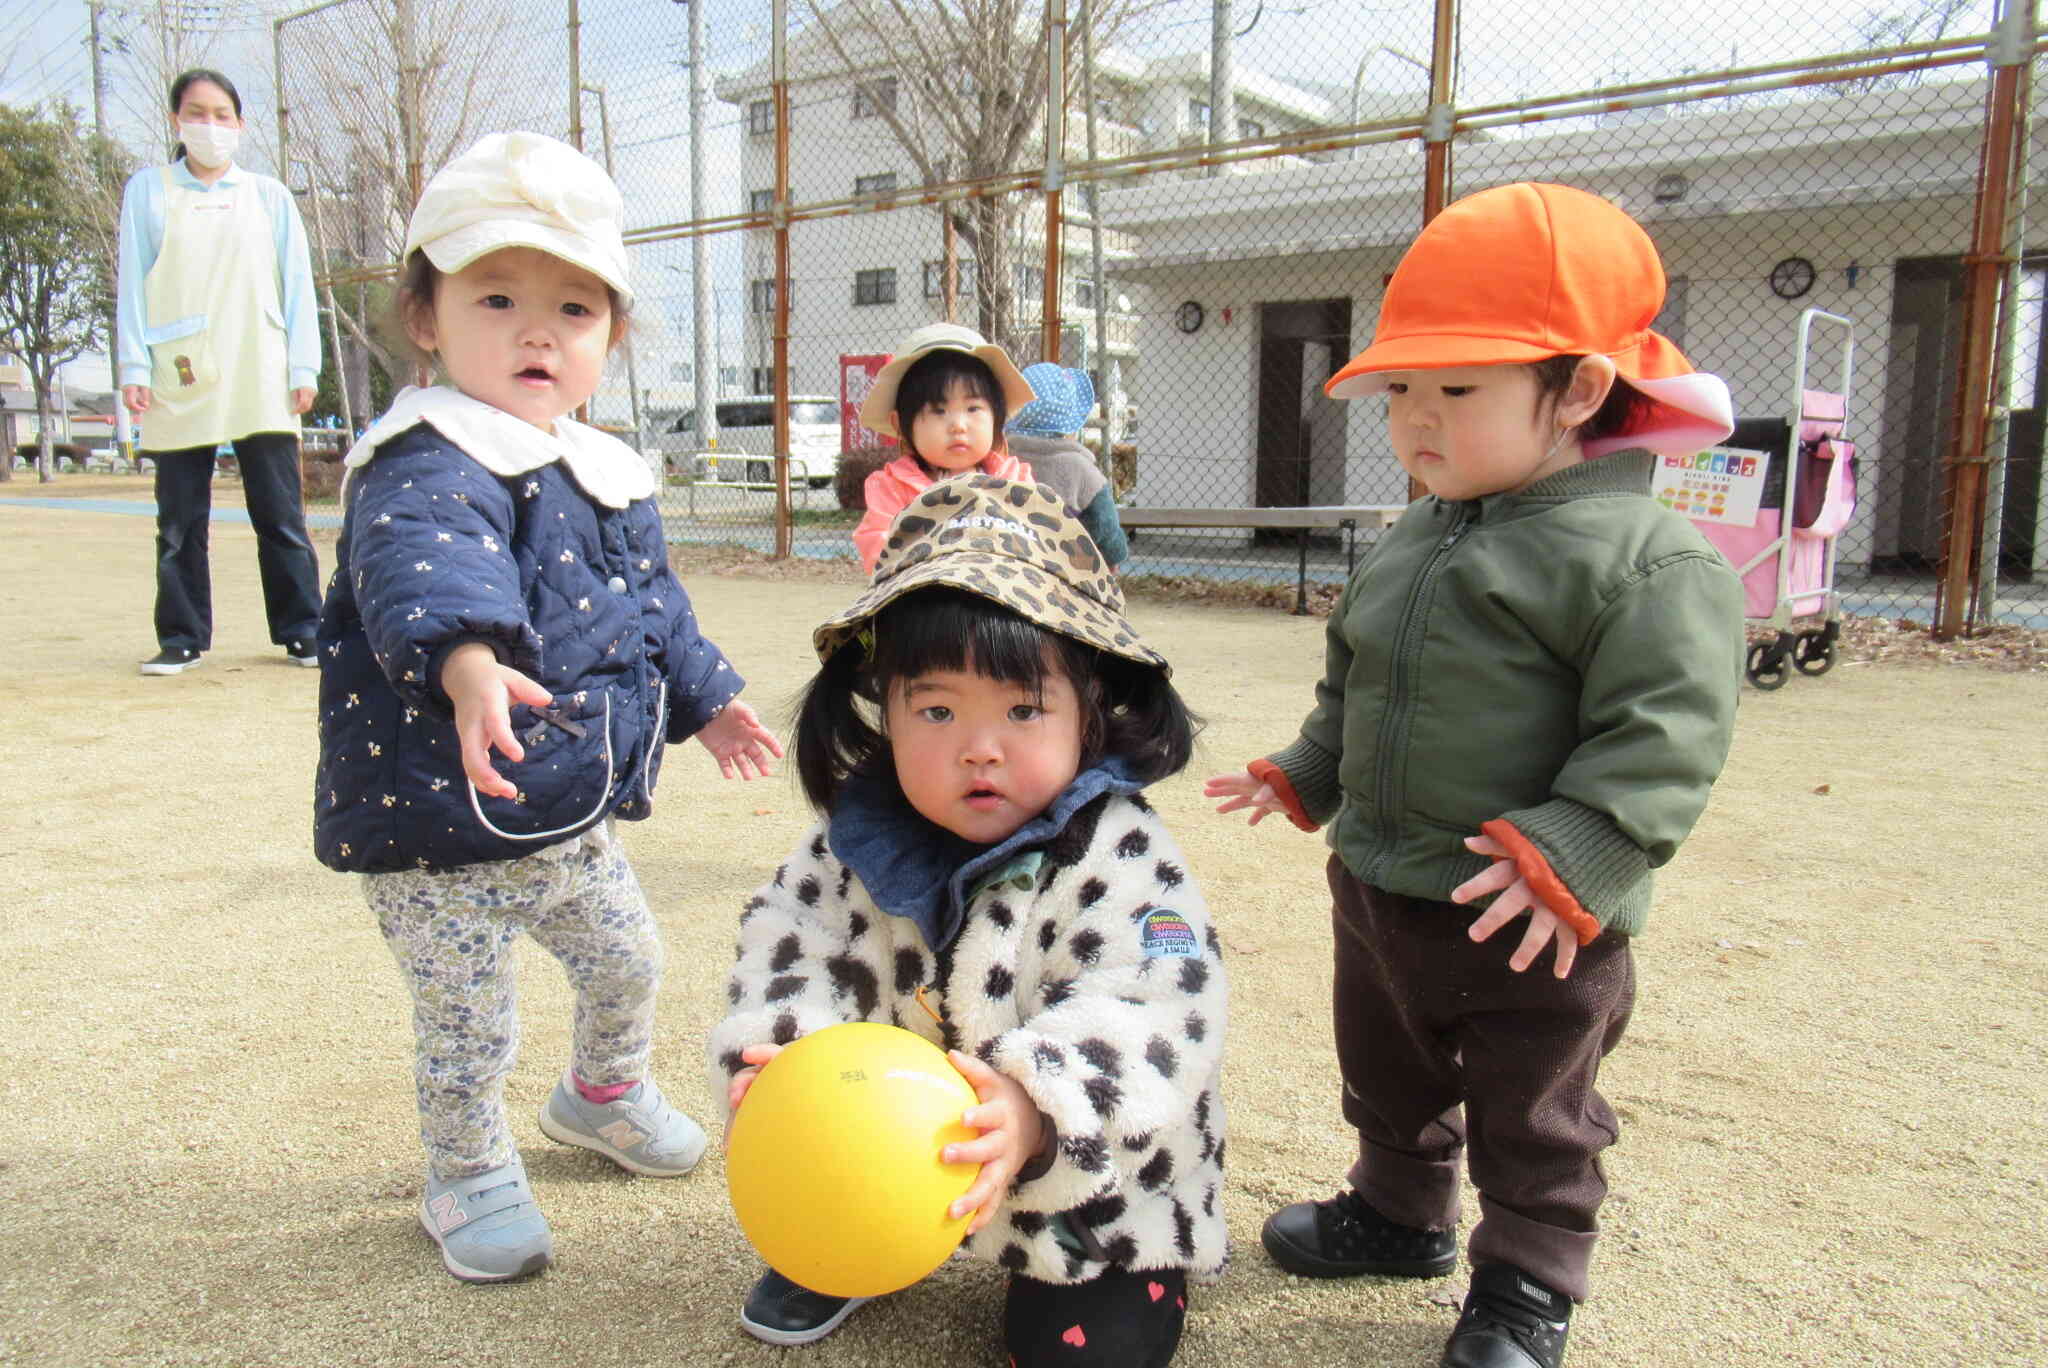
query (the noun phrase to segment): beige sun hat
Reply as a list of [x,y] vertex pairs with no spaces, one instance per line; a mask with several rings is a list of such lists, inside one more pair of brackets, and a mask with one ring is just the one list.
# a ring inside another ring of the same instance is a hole
[[870,430],[901,438],[895,415],[895,400],[902,377],[913,364],[934,351],[951,350],[971,354],[988,365],[997,378],[1008,412],[1014,414],[1035,398],[1034,390],[1004,351],[971,328],[951,323],[932,323],[910,333],[887,364],[875,376],[859,410],[859,421]]
[[945,480],[926,490],[897,516],[878,560],[871,584],[850,606],[814,630],[814,646],[821,662],[827,662],[889,603],[914,590],[936,585],[962,589],[996,602],[1041,627],[1171,675],[1165,658],[1142,640],[1124,616],[1124,601],[1116,576],[1079,521],[1050,487],[974,474]]
[[515,131],[489,134],[433,175],[411,216],[403,255],[418,249],[443,273],[456,273],[490,252],[517,245],[537,249],[590,272],[617,292],[623,305],[633,299],[623,238],[623,201],[611,179],[596,162],[564,142],[536,133]]

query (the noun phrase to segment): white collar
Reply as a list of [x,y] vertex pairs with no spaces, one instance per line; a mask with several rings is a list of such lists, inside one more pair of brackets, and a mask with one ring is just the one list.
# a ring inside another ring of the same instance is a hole
[[343,460],[350,473],[370,463],[381,446],[423,420],[482,467],[501,477],[514,477],[559,460],[590,498],[608,507],[622,509],[655,493],[654,475],[646,461],[630,447],[610,435],[565,417],[557,419],[552,434],[447,386],[402,389],[388,410],[365,431]]

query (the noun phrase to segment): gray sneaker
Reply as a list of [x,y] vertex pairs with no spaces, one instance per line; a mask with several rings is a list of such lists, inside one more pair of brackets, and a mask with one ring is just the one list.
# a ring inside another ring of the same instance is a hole
[[654,1177],[676,1177],[689,1172],[699,1161],[707,1144],[702,1128],[667,1103],[653,1079],[644,1079],[618,1100],[604,1104],[589,1103],[576,1089],[571,1074],[564,1072],[541,1111],[538,1124],[545,1135],[560,1143],[589,1149],[638,1174]]
[[510,1164],[445,1184],[429,1175],[419,1213],[422,1226],[441,1248],[444,1265],[455,1278],[472,1282],[501,1282],[540,1272],[551,1262],[552,1237],[526,1178],[522,1162],[516,1158]]

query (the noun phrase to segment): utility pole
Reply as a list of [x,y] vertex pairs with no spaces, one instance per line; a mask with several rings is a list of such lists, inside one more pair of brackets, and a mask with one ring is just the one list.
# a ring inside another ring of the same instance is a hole
[[[105,113],[106,93],[102,58],[101,19],[102,0],[88,0],[95,135],[93,166],[98,189],[102,194],[106,191],[107,171],[105,156],[107,133]],[[106,322],[106,339],[110,373],[110,387],[114,396],[115,440],[120,456],[129,457],[132,438],[128,409],[120,400],[118,325],[118,308],[110,299]]]
[[[1099,196],[1099,181],[1091,177],[1085,187],[1090,226],[1091,262],[1095,343],[1092,358],[1093,384],[1102,409],[1101,442],[1097,463],[1106,474],[1111,471],[1111,403],[1107,385],[1109,365],[1106,336],[1106,318],[1108,285],[1104,265],[1104,243]],[[1086,160],[1092,164],[1098,160],[1097,113],[1093,81],[1094,51],[1093,30],[1096,0],[1084,0],[1082,19],[1082,85]]]
[[[709,340],[713,309],[707,236],[700,231],[691,238],[693,375],[696,439],[700,450],[715,450],[718,433],[714,384],[719,361]],[[704,40],[703,0],[683,0],[688,9],[689,113],[689,171],[691,218],[704,219],[705,173],[703,128],[705,123]],[[778,212],[784,207],[778,198]]]
[[[1233,24],[1231,0],[1212,0],[1212,29],[1208,145],[1212,148],[1234,139],[1236,123],[1234,111]],[[1208,173],[1213,176],[1223,173],[1220,165],[1211,165]]]

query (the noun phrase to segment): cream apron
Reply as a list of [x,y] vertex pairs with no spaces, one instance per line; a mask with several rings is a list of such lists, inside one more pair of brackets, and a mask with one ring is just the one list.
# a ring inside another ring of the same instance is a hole
[[273,226],[257,189],[246,174],[236,186],[205,193],[176,184],[167,165],[161,172],[166,193],[162,248],[144,283],[145,337],[152,357],[151,404],[143,419],[142,449],[160,452],[215,445],[259,432],[298,432],[298,419],[290,404],[287,344],[278,283],[278,265]]

